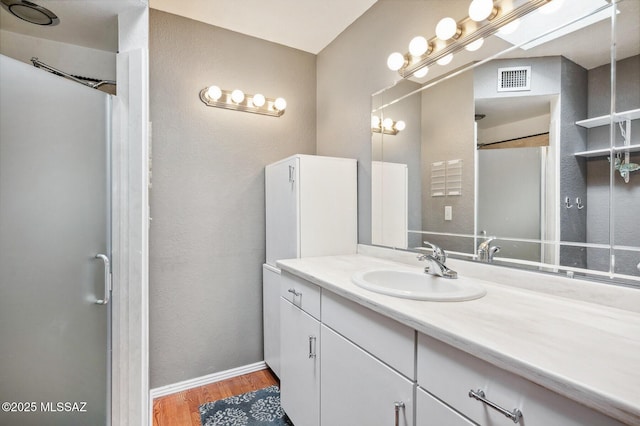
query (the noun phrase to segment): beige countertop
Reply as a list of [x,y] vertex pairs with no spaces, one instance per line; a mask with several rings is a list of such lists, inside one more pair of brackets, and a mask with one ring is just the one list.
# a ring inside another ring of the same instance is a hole
[[[514,280],[525,280],[520,287],[487,281],[487,272],[477,281],[486,287],[487,294],[479,299],[461,302],[437,302],[408,300],[380,294],[363,289],[352,283],[351,277],[354,273],[368,270],[389,268],[420,271],[420,267],[377,257],[358,254],[283,260],[277,262],[280,268],[453,346],[490,363],[631,425],[640,425],[640,312],[552,294],[544,274],[516,272],[509,273]],[[613,299],[640,294],[640,290],[597,284],[593,287],[596,298],[601,297],[598,293],[604,291]],[[536,280],[540,280],[541,291],[532,290]],[[450,267],[470,262],[457,263],[448,261]],[[558,285],[558,291],[564,294],[563,285]],[[465,276],[476,279],[467,270]]]

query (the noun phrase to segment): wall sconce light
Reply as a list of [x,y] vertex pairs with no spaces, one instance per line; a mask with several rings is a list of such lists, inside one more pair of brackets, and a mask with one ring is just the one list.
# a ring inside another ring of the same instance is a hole
[[387,64],[391,70],[396,71],[404,78],[413,76],[420,78],[426,75],[429,66],[433,64],[446,65],[453,59],[453,55],[463,49],[473,51],[478,49],[482,46],[484,39],[501,30],[517,25],[519,19],[545,5],[563,1],[561,0],[472,0],[469,7],[469,16],[457,22],[453,18],[447,17],[440,20],[437,25],[435,31],[436,35],[428,40],[422,36],[414,37],[409,45],[409,52],[404,54],[395,51],[388,57]]
[[395,135],[406,128],[406,123],[400,120],[396,121],[390,118],[386,118],[383,120],[377,116],[372,116],[371,121],[371,128],[372,132],[377,133],[381,133],[389,135]]
[[221,89],[217,86],[210,86],[201,90],[199,95],[202,102],[208,106],[215,107],[279,117],[283,115],[287,105],[285,99],[280,97],[275,99],[267,98],[261,94],[253,94],[255,95],[246,94],[241,90],[237,89],[230,91]]

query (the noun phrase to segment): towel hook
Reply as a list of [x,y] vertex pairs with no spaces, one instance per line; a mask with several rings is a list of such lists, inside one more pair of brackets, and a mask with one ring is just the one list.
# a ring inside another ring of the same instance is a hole
[[565,197],[565,206],[568,210],[569,209],[573,207],[570,201],[570,197],[566,196],[568,197]]

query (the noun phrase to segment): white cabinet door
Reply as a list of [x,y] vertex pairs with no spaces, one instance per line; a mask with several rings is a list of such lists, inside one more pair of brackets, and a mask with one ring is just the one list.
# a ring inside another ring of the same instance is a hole
[[[414,383],[322,324],[321,329],[322,351],[321,366],[322,370],[321,407],[321,420],[323,426],[349,425],[386,426],[410,426],[414,424],[414,405],[413,401]],[[397,408],[398,414],[396,423],[396,402],[405,405]]]
[[299,238],[300,234],[299,209],[299,180],[298,176],[299,168],[299,160],[296,156],[267,166],[265,170],[266,236],[266,263],[276,267],[276,260],[299,257]]
[[280,271],[273,267],[265,264],[263,267],[263,316],[264,350],[264,359],[266,363],[277,376],[280,377]]
[[281,392],[281,406],[296,426],[320,426],[320,362],[319,358],[320,348],[320,323],[315,319],[281,297],[281,364],[280,368]]
[[357,249],[357,162],[353,159],[300,155],[299,170],[298,176],[300,188],[300,257],[306,257],[343,254],[355,254]]

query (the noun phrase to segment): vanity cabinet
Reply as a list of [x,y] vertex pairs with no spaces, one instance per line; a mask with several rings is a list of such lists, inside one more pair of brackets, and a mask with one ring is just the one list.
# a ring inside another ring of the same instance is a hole
[[320,288],[301,279],[283,272],[280,281],[280,367],[281,401],[282,407],[294,424],[302,426],[320,426],[320,324],[319,320],[320,310]]
[[431,426],[504,426],[516,424],[527,426],[622,426],[620,422],[581,404],[420,332],[409,326],[283,270],[280,281],[281,327],[281,395],[283,408],[296,426],[372,425]]
[[[417,385],[473,421],[484,426],[499,426],[514,425],[514,420],[507,416],[507,411],[511,417],[517,409],[523,416],[519,423],[528,426],[555,426],[618,426],[622,424],[589,408],[515,375],[421,333],[418,333],[417,364]],[[470,395],[472,391],[504,409],[503,413]],[[418,413],[426,411],[425,402],[418,399]],[[431,423],[423,423],[419,413],[417,425],[427,425]]]

